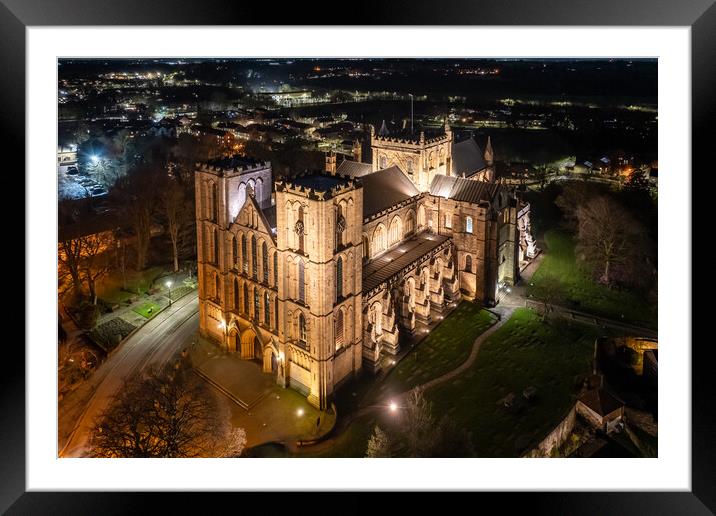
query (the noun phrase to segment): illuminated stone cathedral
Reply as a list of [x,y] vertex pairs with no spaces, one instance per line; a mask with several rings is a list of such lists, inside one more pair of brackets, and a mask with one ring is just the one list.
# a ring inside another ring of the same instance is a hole
[[456,144],[449,125],[439,130],[395,133],[371,130],[372,163],[346,160],[339,163],[332,152],[326,159],[326,170],[274,182],[270,164],[237,157],[217,160],[201,165],[196,172],[200,332],[243,358],[261,361],[264,373],[275,375],[278,383],[304,393],[312,405],[325,409],[340,385],[362,371],[377,372],[400,351],[400,335],[428,324],[461,298],[492,305],[498,301],[500,288],[517,282],[521,263],[533,257],[535,250],[529,227],[529,207],[512,189],[495,181],[493,149],[489,138],[483,152],[472,138]]

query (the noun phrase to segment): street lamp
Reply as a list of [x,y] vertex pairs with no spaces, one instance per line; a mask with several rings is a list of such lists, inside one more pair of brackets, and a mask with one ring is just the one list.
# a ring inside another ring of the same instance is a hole
[[169,306],[173,305],[172,304],[171,291],[172,281],[170,280],[169,279],[166,283],[167,289],[168,287]]
[[389,408],[391,412],[396,412],[398,407],[396,403],[393,401],[391,401],[389,405]]

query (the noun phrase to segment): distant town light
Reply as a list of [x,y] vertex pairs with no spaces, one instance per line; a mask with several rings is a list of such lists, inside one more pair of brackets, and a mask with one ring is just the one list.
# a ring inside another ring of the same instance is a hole
[[389,407],[389,408],[391,412],[395,412],[397,409],[397,404],[394,402],[390,402]]
[[301,408],[299,408],[296,413],[298,417],[300,417],[304,415],[304,410]]

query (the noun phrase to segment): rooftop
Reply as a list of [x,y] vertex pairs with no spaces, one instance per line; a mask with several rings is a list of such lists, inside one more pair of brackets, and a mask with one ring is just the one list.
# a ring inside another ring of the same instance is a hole
[[492,202],[501,189],[501,185],[497,183],[473,180],[464,178],[437,174],[433,179],[430,186],[430,194],[432,195],[454,200],[474,203],[485,202]]
[[363,216],[366,218],[420,194],[420,193],[413,183],[397,166],[394,166],[360,177],[363,187]]
[[225,170],[229,170],[253,168],[264,164],[264,162],[250,158],[238,155],[230,157],[213,159],[206,162],[206,165],[210,167],[214,167]]
[[362,285],[363,291],[365,294],[397,274],[420,258],[431,252],[450,238],[446,236],[426,233],[404,241],[398,246],[364,265],[362,273]]
[[623,402],[602,388],[587,391],[578,399],[585,405],[601,416],[607,415],[624,406]]
[[352,177],[361,177],[371,173],[372,171],[372,164],[358,162],[351,160],[346,159],[340,163],[336,170],[337,173],[341,175],[346,175]]
[[349,179],[339,176],[329,175],[322,173],[315,172],[300,176],[287,180],[287,183],[294,185],[312,189],[316,191],[326,192],[336,187],[343,186],[347,186],[351,183]]
[[391,130],[384,126],[375,134],[376,138],[390,140],[396,140],[419,143],[421,134],[422,132],[426,141],[442,137],[446,135],[444,128],[434,128],[428,129],[416,127],[411,131],[409,128],[403,129]]
[[464,173],[467,178],[486,167],[482,151],[473,137],[452,145],[452,174],[459,176]]

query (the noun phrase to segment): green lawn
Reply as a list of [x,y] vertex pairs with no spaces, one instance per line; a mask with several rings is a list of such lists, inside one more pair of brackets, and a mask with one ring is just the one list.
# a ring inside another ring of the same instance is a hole
[[136,295],[138,288],[141,293],[146,293],[149,289],[153,281],[165,271],[164,267],[158,266],[149,268],[143,271],[134,271],[128,270],[126,273],[126,289],[122,289],[122,279],[121,272],[117,271],[113,271],[109,276],[103,278],[102,282],[98,289],[98,296],[110,304],[119,304]]
[[378,389],[377,395],[404,392],[414,387],[455,369],[469,357],[474,340],[495,322],[495,317],[477,304],[470,302],[463,302],[449,315],[433,331],[398,363]]
[[137,313],[148,319],[150,319],[156,315],[161,309],[161,308],[158,304],[151,301],[147,301],[131,309]]
[[623,290],[611,289],[597,283],[584,271],[578,268],[575,257],[575,242],[569,234],[563,231],[550,230],[545,233],[544,239],[546,246],[545,255],[541,265],[532,278],[526,293],[536,299],[541,299],[549,283],[560,285],[553,302],[566,307],[613,319],[654,328],[657,326],[657,305],[648,302],[637,293]]
[[[434,404],[433,410],[438,415],[446,414],[472,433],[474,447],[479,457],[505,457],[518,456],[529,447],[534,446],[564,417],[574,401],[582,380],[590,371],[595,339],[603,330],[557,318],[542,322],[540,316],[528,309],[518,309],[507,322],[484,342],[476,359],[470,369],[452,381],[427,391],[426,395]],[[521,394],[530,386],[537,388],[536,396],[528,403]],[[512,408],[507,408],[499,401],[512,392],[516,400]]]
[[246,456],[251,457],[272,458],[364,458],[368,441],[375,425],[373,417],[365,416],[352,422],[349,428],[328,444],[322,444],[315,447],[306,447],[293,454],[287,448],[280,444],[274,443],[268,443],[254,447],[247,451]]

